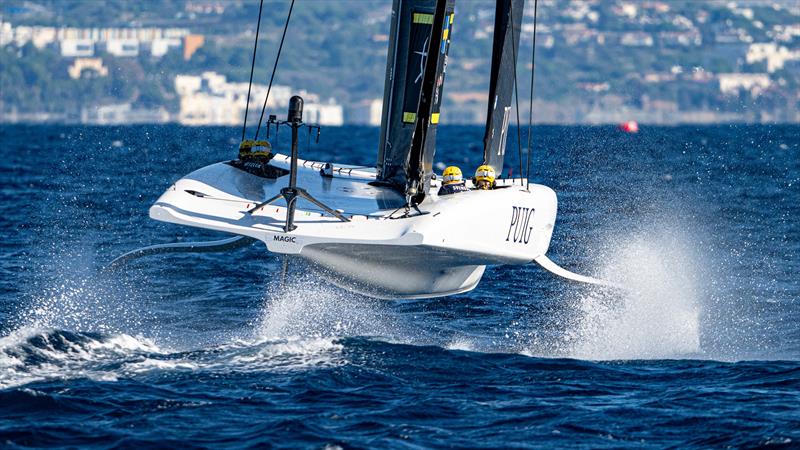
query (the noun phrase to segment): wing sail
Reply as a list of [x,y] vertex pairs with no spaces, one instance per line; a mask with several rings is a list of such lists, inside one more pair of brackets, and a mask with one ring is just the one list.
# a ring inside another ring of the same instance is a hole
[[509,125],[511,116],[511,104],[513,99],[514,77],[516,66],[515,56],[518,54],[519,40],[524,4],[524,0],[496,0],[496,6],[492,60],[487,119],[484,140],[484,163],[492,166],[498,174],[502,173]]
[[[443,83],[454,15],[454,0],[395,0],[393,6],[389,53],[387,64],[380,143],[377,161],[378,180],[404,190],[410,182],[427,180],[432,172],[432,166],[435,149],[435,131],[439,122]],[[417,142],[413,139],[419,124],[423,127],[422,136],[417,136]],[[420,108],[426,109],[425,117],[420,116]]]

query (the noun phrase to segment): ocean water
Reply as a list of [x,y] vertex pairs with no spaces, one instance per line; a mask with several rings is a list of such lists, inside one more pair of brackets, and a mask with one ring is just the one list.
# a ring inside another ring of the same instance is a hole
[[[120,253],[148,244],[221,237],[214,233],[155,222],[147,217],[147,208],[174,180],[194,169],[235,156],[238,128],[1,126],[0,143],[0,447],[101,447],[118,446],[346,448],[507,447],[618,448],[800,446],[800,126],[643,127],[639,134],[624,134],[611,127],[536,127],[532,180],[552,187],[559,195],[559,214],[549,256],[568,269],[625,283],[626,292],[590,287],[555,278],[534,265],[490,267],[475,291],[446,298],[406,301],[374,300],[337,289],[310,274],[300,261],[290,261],[287,284],[280,285],[280,260],[257,245],[223,254],[175,255],[144,258],[111,275],[98,270]],[[324,128],[320,144],[302,147],[300,157],[372,165],[379,133],[376,128]],[[471,172],[480,160],[481,127],[441,127],[436,160]],[[517,167],[517,144],[508,145],[509,164]]]

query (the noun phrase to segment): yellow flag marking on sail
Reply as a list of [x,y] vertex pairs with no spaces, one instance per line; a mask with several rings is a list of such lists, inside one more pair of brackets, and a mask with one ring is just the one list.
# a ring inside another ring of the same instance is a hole
[[413,16],[413,23],[426,24],[433,24],[433,18],[434,18],[433,14],[419,13],[414,13]]

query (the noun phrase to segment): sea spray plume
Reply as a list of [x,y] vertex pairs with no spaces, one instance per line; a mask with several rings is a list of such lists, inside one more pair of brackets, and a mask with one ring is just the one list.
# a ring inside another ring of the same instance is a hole
[[36,270],[37,278],[31,282],[32,289],[20,304],[14,321],[16,328],[37,328],[109,334],[116,333],[138,334],[144,332],[146,319],[150,316],[149,309],[144,305],[135,285],[120,278],[114,278],[97,274],[94,263],[94,249],[89,245],[80,243],[70,248],[60,248],[52,252]]
[[[257,329],[258,337],[262,339],[284,339],[337,338],[358,336],[377,337],[407,342],[408,336],[401,320],[388,309],[383,301],[373,299],[350,293],[321,280],[310,273],[289,274],[286,284],[282,286],[275,284],[268,288],[262,320]],[[299,261],[293,261],[292,265],[299,265],[305,269],[305,265]]]
[[746,359],[771,359],[782,356],[775,354],[777,330],[775,307],[769,300],[774,297],[777,283],[774,278],[745,276],[746,272],[758,272],[781,276],[781,268],[775,267],[770,254],[758,255],[759,266],[744,266],[740,251],[747,243],[712,230],[736,226],[709,215],[687,216],[675,201],[659,208],[661,212],[641,215],[633,230],[624,235],[607,232],[589,259],[599,262],[598,276],[615,281],[625,286],[626,290],[584,289],[576,286],[566,304],[573,308],[563,340],[558,347],[567,356],[591,359],[699,358],[732,361]]
[[[262,315],[255,325],[250,337],[235,340],[221,347],[228,356],[228,364],[245,370],[294,370],[314,367],[338,365],[343,363],[341,338],[356,336],[381,336],[396,335],[393,321],[386,321],[387,314],[378,301],[351,294],[325,283],[306,273],[293,273],[291,269],[283,283],[277,276],[274,283],[267,286]],[[307,268],[304,264],[295,258],[291,262],[290,269]]]
[[629,238],[611,239],[610,249],[602,259],[605,263],[600,275],[621,284],[625,289],[591,289],[580,294],[572,303],[575,315],[564,338],[567,355],[575,358],[599,360],[618,359],[648,359],[702,356],[700,323],[703,294],[701,283],[702,265],[689,244],[690,239],[681,231],[682,227],[663,226],[637,233]]

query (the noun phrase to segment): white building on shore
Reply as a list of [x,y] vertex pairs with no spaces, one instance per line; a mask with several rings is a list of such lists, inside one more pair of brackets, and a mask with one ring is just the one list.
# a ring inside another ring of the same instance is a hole
[[93,57],[98,49],[102,49],[117,57],[135,57],[141,52],[149,51],[153,57],[163,57],[170,49],[183,47],[184,39],[190,35],[189,28],[125,27],[99,27],[89,28],[13,25],[9,22],[0,20],[0,47],[13,44],[20,48],[29,42],[38,48],[56,46],[64,57]]
[[144,124],[165,123],[170,120],[170,115],[164,107],[160,107],[151,109],[143,108],[135,108],[129,103],[122,103],[118,104],[114,104],[85,107],[81,110],[81,123],[85,124],[100,125],[125,125]]
[[348,119],[348,123],[367,125],[377,126],[381,125],[383,103],[383,99],[379,98],[365,100],[352,107],[349,112]]
[[782,69],[787,61],[800,60],[800,50],[790,50],[784,46],[779,46],[773,42],[759,43],[750,44],[746,56],[746,61],[751,64],[762,61],[766,61],[767,69],[767,73],[773,73],[778,70]]
[[720,92],[723,94],[737,94],[740,90],[749,91],[755,97],[771,86],[772,82],[767,74],[735,73],[723,73],[718,75]]
[[[175,89],[180,98],[180,111],[177,118],[178,122],[185,125],[240,125],[244,118],[247,102],[248,83],[232,83],[227,81],[225,76],[214,72],[205,72],[200,75],[177,75],[175,79]],[[343,108],[332,99],[322,102],[317,95],[302,90],[296,93],[304,98],[304,120],[309,123],[331,126],[339,126],[344,124]],[[285,114],[289,99],[294,93],[289,86],[273,85],[269,97],[266,114],[274,114],[282,118]],[[257,120],[267,92],[267,85],[253,84],[250,95],[249,117],[251,121]]]

